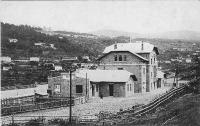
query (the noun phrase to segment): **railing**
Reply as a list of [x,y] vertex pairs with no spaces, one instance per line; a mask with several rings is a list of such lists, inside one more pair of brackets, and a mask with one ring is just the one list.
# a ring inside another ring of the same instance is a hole
[[1,87],[1,91],[9,90],[22,89],[31,88],[35,88],[37,86],[34,84],[30,84],[32,85],[21,85],[11,86],[7,86]]
[[[22,125],[27,123],[31,121],[32,120],[36,120],[34,121],[38,123],[38,124],[46,126],[48,124],[52,124],[56,123],[56,125],[60,125],[58,124],[61,123],[63,124],[63,122],[68,123],[69,123],[69,116],[16,116],[12,115],[12,116],[5,117],[1,117],[2,123],[1,121],[1,125],[18,124],[22,124]],[[98,118],[97,118],[92,115],[84,115],[80,117],[76,116],[72,116],[71,119],[72,119],[72,123],[78,124],[82,123],[86,123],[86,124],[90,123],[94,123],[95,124],[98,120]]]
[[[50,101],[42,103],[29,104],[23,105],[14,106],[6,107],[2,107],[1,110],[1,114],[2,116],[14,114],[19,113],[34,111],[49,109],[62,107],[66,107],[70,105],[70,100],[57,100],[55,101]],[[74,98],[72,101],[72,105],[74,105]]]
[[[70,104],[70,102],[69,97],[64,97],[62,98],[38,98],[37,102],[35,101],[29,104],[14,104],[11,106],[6,106],[2,105],[1,108],[1,114],[2,116],[14,114],[26,112],[42,110],[56,108],[64,107],[68,107]],[[72,98],[72,105],[84,104],[86,101],[85,97],[84,96],[82,97]]]
[[[37,87],[38,86],[35,84],[32,84],[28,85],[21,85],[11,86],[7,86],[1,87],[1,91],[10,90],[20,89],[33,88]],[[46,82],[42,82],[37,85],[42,85],[47,84],[47,82]]]

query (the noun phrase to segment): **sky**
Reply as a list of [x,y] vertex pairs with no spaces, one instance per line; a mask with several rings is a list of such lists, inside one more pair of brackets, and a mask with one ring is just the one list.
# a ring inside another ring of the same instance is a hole
[[172,2],[168,1],[158,1],[160,0],[152,1],[147,1],[142,1],[78,1],[20,1],[4,1],[0,3],[0,20],[4,22],[15,24],[25,24],[33,26],[47,27],[51,27],[52,30],[62,30],[78,32],[90,32],[105,29],[124,31],[128,32],[143,33],[157,33],[171,31],[189,30],[192,31],[200,31],[200,1],[176,1]]

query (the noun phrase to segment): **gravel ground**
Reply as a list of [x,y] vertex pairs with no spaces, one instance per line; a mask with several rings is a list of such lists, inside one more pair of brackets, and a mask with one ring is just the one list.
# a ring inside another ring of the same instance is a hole
[[[106,97],[105,97],[102,99],[97,98],[89,100],[89,102],[87,103],[74,106],[73,105],[72,111],[72,115],[74,116],[78,116],[80,117],[85,115],[89,115],[93,116],[101,111],[108,111],[114,113],[119,112],[120,109],[126,109],[130,108],[134,105],[139,104],[147,104],[153,99],[161,94],[166,92],[170,88],[166,88],[162,89],[158,89],[150,93],[136,94],[134,96],[125,98]],[[24,113],[20,114],[16,114],[14,118],[24,119],[28,118],[28,116],[68,116],[69,114],[69,107],[62,107],[64,108],[60,108],[54,109],[44,110],[33,112]],[[8,117],[1,117],[1,121],[4,123],[8,122],[12,118],[7,116]]]

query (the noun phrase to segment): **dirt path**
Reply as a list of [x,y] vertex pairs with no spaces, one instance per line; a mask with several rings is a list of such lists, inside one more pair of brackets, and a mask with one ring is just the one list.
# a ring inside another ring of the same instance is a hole
[[[72,115],[74,116],[93,115],[97,114],[101,111],[108,111],[114,113],[118,112],[121,109],[125,109],[130,108],[134,105],[139,104],[146,104],[159,95],[160,95],[170,89],[169,88],[166,88],[162,89],[158,89],[154,91],[151,92],[151,93],[135,94],[135,96],[124,98],[106,97],[105,97],[102,99],[97,98],[93,99],[92,99],[87,103],[74,106],[73,105],[72,111]],[[62,107],[64,108],[60,108],[54,109],[44,110],[33,112],[24,113],[20,114],[16,114],[14,117],[16,120],[16,118],[23,119],[28,118],[28,116],[68,116],[69,114],[69,107]],[[11,121],[11,117],[2,117],[2,122],[4,123],[9,121],[10,119]]]

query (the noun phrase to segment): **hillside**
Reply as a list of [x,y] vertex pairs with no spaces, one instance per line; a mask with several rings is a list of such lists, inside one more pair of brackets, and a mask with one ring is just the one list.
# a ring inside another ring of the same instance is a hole
[[[1,35],[2,35],[1,46],[2,52],[2,56],[9,56],[14,59],[20,57],[29,57],[33,56],[46,57],[50,58],[63,56],[79,56],[88,55],[92,58],[96,58],[98,55],[102,53],[104,48],[107,46],[112,44],[116,42],[127,42],[123,39],[104,37],[102,38],[91,34],[83,33],[79,33],[63,31],[46,31],[41,28],[32,27],[27,25],[19,25],[19,26],[11,24],[5,23],[1,23],[2,30]],[[35,46],[35,43],[45,43],[45,46]],[[10,42],[9,38],[10,39],[17,39],[17,43]],[[55,48],[51,48],[50,45],[53,44]]]
[[[112,37],[108,37],[102,36],[100,37],[96,35],[84,33],[80,33],[65,31],[47,31],[40,28],[33,27],[26,25],[22,25],[18,26],[11,24],[1,23],[2,31],[2,38],[1,42],[2,52],[2,56],[10,56],[11,58],[26,57],[35,56],[53,58],[57,57],[58,58],[64,56],[78,56],[89,55],[93,59],[94,59],[101,55],[105,47],[115,43],[115,42],[119,43],[130,42],[130,37],[125,35],[128,33],[122,34],[125,36]],[[144,41],[148,42],[157,46],[161,54],[166,50],[177,47],[184,48],[192,49],[192,43],[198,43],[198,41],[181,40],[175,39],[148,38],[136,37],[138,38],[132,38],[131,42],[140,41]],[[45,46],[35,46],[35,43],[45,43]],[[15,43],[12,43],[9,39],[15,39],[19,40]],[[53,43],[54,48],[50,47]]]
[[[50,35],[39,32],[38,31],[42,30],[39,28],[35,28],[30,26],[24,25],[17,26],[12,24],[2,23],[1,22],[2,32],[1,31],[2,38],[1,43],[2,51],[2,55],[5,56],[11,56],[12,58],[23,57],[37,56],[42,57],[53,57],[65,55],[72,56],[84,55],[89,55],[93,56],[99,53],[95,50],[91,51],[89,47],[79,44],[74,43],[74,41],[71,41],[69,38],[65,37],[61,37],[58,35]],[[45,43],[45,46],[36,46],[35,43]],[[17,43],[10,42],[9,38],[10,39],[17,39]],[[53,44],[55,48],[51,48],[49,44]]]

